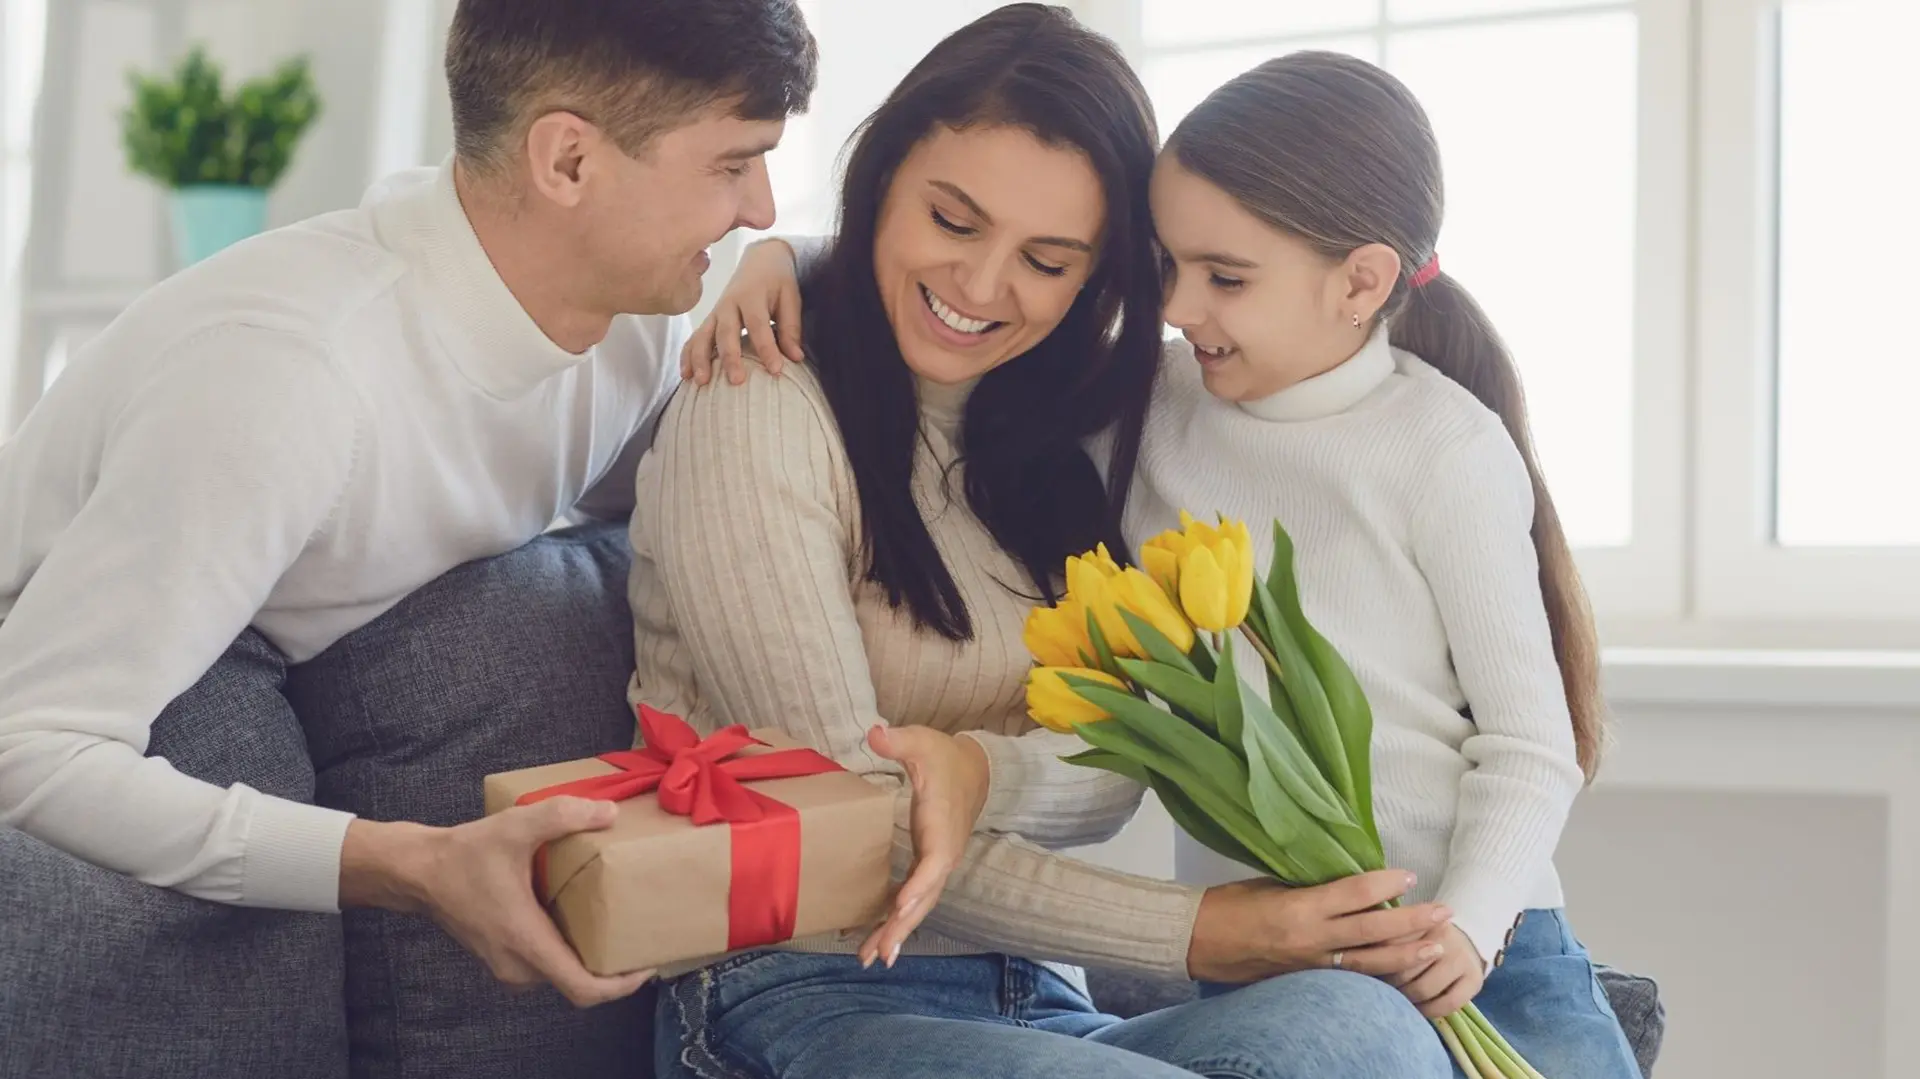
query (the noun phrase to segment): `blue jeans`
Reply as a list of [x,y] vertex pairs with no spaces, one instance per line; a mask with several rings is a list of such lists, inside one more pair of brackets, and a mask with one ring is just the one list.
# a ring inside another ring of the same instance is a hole
[[1562,910],[1539,909],[1526,911],[1501,964],[1490,975],[1474,1002],[1498,1032],[1538,1071],[1551,1079],[1641,1079],[1641,1073],[1626,1036],[1596,975],[1587,951],[1574,934]]
[[663,988],[658,1011],[656,1062],[659,1079],[919,1079],[977,1076],[999,1079],[1276,1079],[1445,1079],[1450,1065],[1441,1041],[1403,996],[1382,982],[1346,972],[1316,971],[1286,976],[1125,1021],[1098,1012],[1080,990],[1049,970],[1026,960],[996,955],[903,958],[891,972],[881,965],[864,972],[853,957],[760,951],[733,958],[676,979]]

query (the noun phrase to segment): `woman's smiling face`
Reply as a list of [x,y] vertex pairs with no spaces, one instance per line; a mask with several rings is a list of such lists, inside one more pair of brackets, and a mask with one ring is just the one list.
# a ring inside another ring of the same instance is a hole
[[938,128],[909,152],[891,181],[876,229],[874,263],[877,286],[903,358],[916,375],[950,385],[973,379],[1031,349],[1061,323],[1096,264],[1105,212],[1103,189],[1090,162],[1077,150],[1048,146],[1021,127],[995,126],[958,130]]

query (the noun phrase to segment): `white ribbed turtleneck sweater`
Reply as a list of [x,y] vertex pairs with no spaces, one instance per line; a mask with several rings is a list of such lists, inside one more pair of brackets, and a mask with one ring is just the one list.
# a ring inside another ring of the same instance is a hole
[[[1544,609],[1530,530],[1534,506],[1528,473],[1501,420],[1463,388],[1411,354],[1392,348],[1383,329],[1343,365],[1266,399],[1234,405],[1209,395],[1188,344],[1168,345],[1126,522],[1135,544],[1178,524],[1178,511],[1243,518],[1254,532],[1262,573],[1268,569],[1270,524],[1277,518],[1294,538],[1305,614],[1350,662],[1374,709],[1375,811],[1390,865],[1417,873],[1416,898],[1444,902],[1485,959],[1493,956],[1522,909],[1560,906],[1563,894],[1551,859],[1582,777]],[[1176,859],[1182,881],[1205,884],[1246,877],[1247,871],[1181,836]]]

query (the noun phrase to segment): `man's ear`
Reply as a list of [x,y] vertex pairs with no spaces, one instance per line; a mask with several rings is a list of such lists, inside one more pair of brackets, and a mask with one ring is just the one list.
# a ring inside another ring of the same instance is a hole
[[603,140],[597,128],[576,114],[562,110],[547,113],[535,119],[529,127],[526,139],[529,185],[534,192],[568,208],[578,205],[584,196],[585,170],[588,156]]

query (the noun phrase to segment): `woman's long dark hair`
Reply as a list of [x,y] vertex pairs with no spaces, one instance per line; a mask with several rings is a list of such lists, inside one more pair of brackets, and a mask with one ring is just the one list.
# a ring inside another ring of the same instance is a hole
[[[901,354],[875,280],[874,245],[880,213],[895,173],[912,148],[938,128],[1018,127],[1050,145],[1084,153],[1103,187],[1106,209],[1099,262],[1061,323],[1034,348],[986,374],[969,398],[961,427],[966,499],[995,541],[1023,567],[1039,597],[1051,601],[1066,559],[1104,541],[1122,558],[1121,513],[1134,470],[1159,353],[1161,284],[1147,193],[1158,137],[1148,96],[1114,44],[1078,24],[1064,8],[1016,3],[994,11],[946,38],[922,60],[859,130],[847,162],[835,243],[830,254],[803,284],[806,350],[835,414],[856,480],[868,578],[883,587],[893,605],[951,640],[971,639],[974,627],[967,608],[922,519],[910,489],[920,421],[914,379]],[[1104,488],[1081,440],[1111,427],[1113,454]]]
[[1526,463],[1536,509],[1531,531],[1538,558],[1539,580],[1570,712],[1580,765],[1591,778],[1607,741],[1606,712],[1599,682],[1599,644],[1593,616],[1567,537],[1536,460],[1518,368],[1487,315],[1461,283],[1443,271],[1416,289],[1409,278],[1434,255],[1445,202],[1438,144],[1424,109],[1402,82],[1372,64],[1336,52],[1302,51],[1272,60],[1226,83],[1186,116],[1169,139],[1167,149],[1184,167],[1233,196],[1246,210],[1275,228],[1304,239],[1329,258],[1340,259],[1367,243],[1386,244],[1400,256],[1401,275],[1377,317],[1389,326],[1390,341],[1459,383],[1499,416]]

